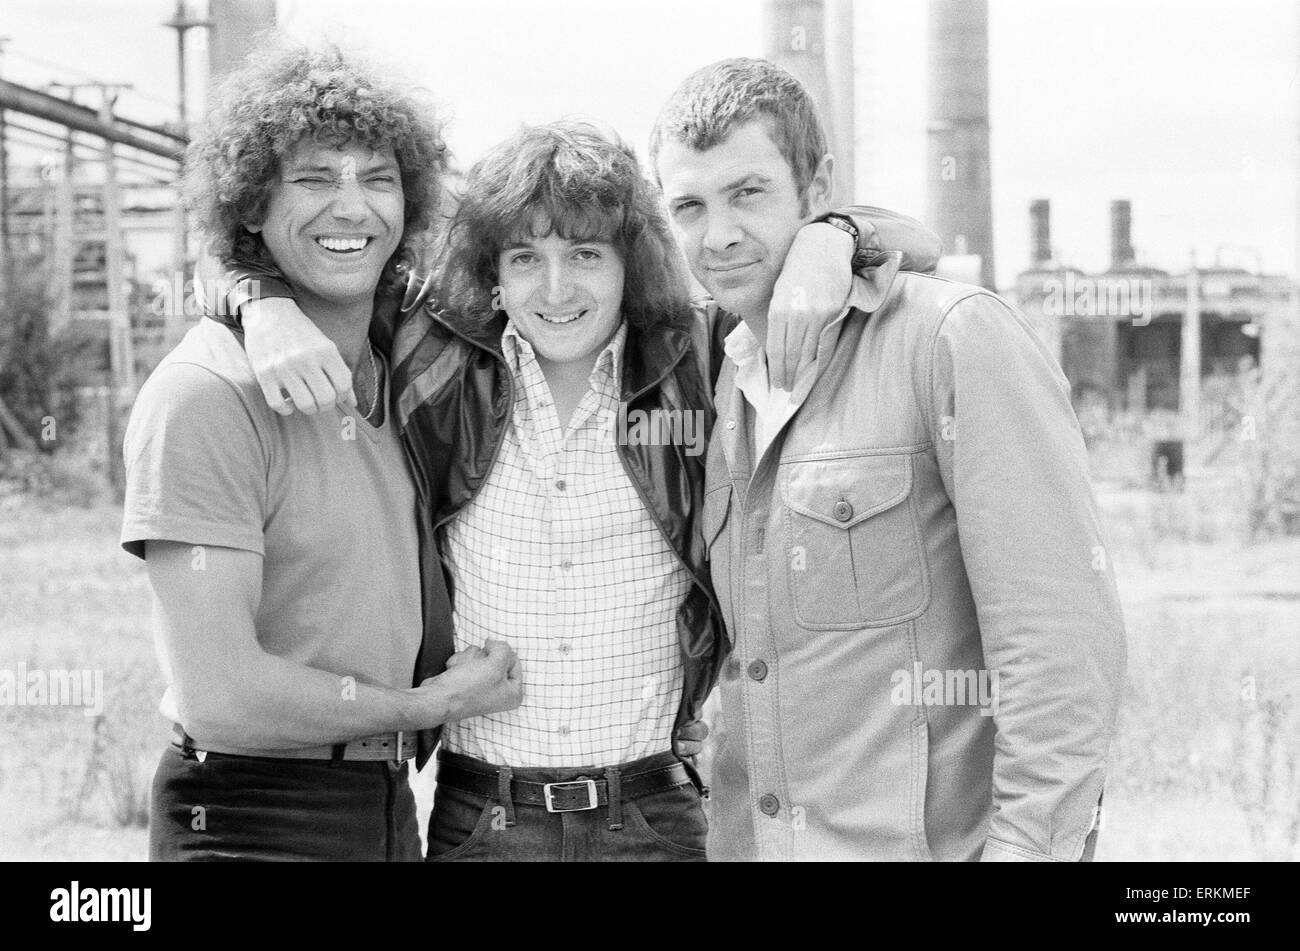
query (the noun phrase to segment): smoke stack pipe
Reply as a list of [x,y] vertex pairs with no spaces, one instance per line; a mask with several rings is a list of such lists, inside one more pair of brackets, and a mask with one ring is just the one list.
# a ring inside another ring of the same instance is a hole
[[1132,266],[1136,261],[1131,239],[1131,202],[1127,200],[1116,200],[1111,202],[1111,264],[1113,271]]
[[981,265],[979,282],[988,289],[996,289],[992,223],[989,109],[988,0],[930,0],[928,7],[929,64],[928,223],[937,229],[947,253],[979,255]]
[[1033,266],[1047,265],[1052,259],[1050,225],[1050,201],[1046,199],[1032,200],[1029,207],[1030,219],[1030,234],[1032,261]]

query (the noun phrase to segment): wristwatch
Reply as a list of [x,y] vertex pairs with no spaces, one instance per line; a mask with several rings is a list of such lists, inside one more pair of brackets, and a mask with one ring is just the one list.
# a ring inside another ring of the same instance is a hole
[[876,257],[875,252],[862,248],[861,234],[851,217],[835,212],[828,212],[814,221],[828,224],[841,230],[853,237],[855,248],[851,261],[852,270],[861,270],[871,265]]

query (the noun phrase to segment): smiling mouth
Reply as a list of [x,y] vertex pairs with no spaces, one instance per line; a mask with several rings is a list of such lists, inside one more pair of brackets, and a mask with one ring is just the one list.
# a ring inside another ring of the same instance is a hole
[[545,322],[553,324],[566,324],[574,322],[589,312],[587,309],[562,313],[548,314],[534,311],[534,315]]
[[368,236],[344,237],[323,237],[317,236],[314,241],[322,248],[332,253],[339,254],[350,254],[359,252],[365,249],[374,239]]
[[706,266],[706,270],[717,273],[726,273],[743,269],[758,263],[756,260],[750,262],[746,262],[734,264],[713,266]]

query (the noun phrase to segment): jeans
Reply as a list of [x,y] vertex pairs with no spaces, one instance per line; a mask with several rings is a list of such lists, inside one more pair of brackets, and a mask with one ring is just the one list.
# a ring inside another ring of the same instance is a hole
[[294,760],[208,753],[203,761],[172,747],[162,754],[153,782],[150,810],[150,861],[420,861],[420,848],[414,798],[408,782],[406,763],[396,770],[388,762]]
[[[543,806],[514,804],[515,825],[507,825],[507,810],[499,799],[480,796],[438,784],[429,826],[427,862],[579,861],[583,862],[645,861],[704,861],[707,824],[699,791],[692,785],[646,795],[622,803],[622,829],[611,830],[608,807],[552,814]],[[532,782],[562,782],[582,776],[601,777],[601,769],[515,768],[514,778]],[[664,753],[623,765],[622,772],[674,763],[674,754]]]

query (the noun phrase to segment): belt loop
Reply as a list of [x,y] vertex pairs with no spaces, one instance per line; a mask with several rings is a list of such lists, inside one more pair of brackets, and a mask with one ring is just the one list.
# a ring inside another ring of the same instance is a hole
[[512,790],[512,783],[513,773],[511,767],[502,767],[497,770],[498,786],[498,796],[505,811],[505,828],[511,828],[516,824],[516,820]]
[[193,740],[186,731],[182,727],[181,732],[181,752],[184,759],[196,759],[197,755],[195,746]]
[[621,780],[620,773],[617,767],[610,767],[605,769],[604,774],[606,779],[608,807],[608,827],[610,831],[620,831],[624,828],[622,812],[621,793]]
[[345,753],[347,745],[346,742],[332,745],[330,767],[336,767],[344,762]]

